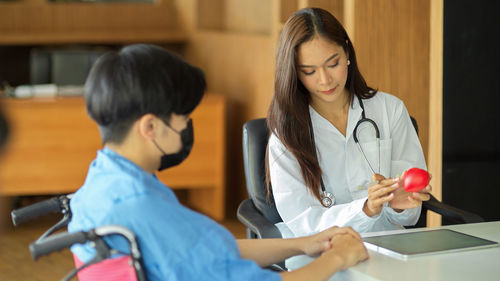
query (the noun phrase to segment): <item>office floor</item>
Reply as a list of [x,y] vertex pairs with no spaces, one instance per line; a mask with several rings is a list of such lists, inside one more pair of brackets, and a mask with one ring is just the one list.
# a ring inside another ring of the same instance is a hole
[[[12,226],[9,220],[5,217],[0,237],[0,281],[52,281],[61,279],[74,268],[71,252],[66,250],[41,258],[36,262],[32,260],[27,246],[32,242],[47,229],[57,221],[57,217],[48,217],[36,220],[36,221],[27,223],[16,228]],[[230,219],[221,223],[228,229],[238,238],[245,238],[245,230],[242,224],[235,219]]]

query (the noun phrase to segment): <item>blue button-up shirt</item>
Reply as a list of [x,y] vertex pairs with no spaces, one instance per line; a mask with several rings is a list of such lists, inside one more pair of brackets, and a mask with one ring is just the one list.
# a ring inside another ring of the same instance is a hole
[[[148,280],[281,280],[280,276],[274,272],[262,269],[254,261],[242,259],[234,237],[224,228],[212,220],[181,205],[172,190],[163,184],[158,179],[130,161],[109,149],[99,150],[96,159],[91,163],[85,183],[75,194],[70,203],[73,217],[68,227],[70,232],[80,231],[111,224],[124,226],[135,233],[139,243]],[[84,262],[90,260],[96,252],[88,245],[74,245],[71,250]],[[130,252],[126,241],[120,237],[111,236],[105,240],[110,247],[126,253]]]

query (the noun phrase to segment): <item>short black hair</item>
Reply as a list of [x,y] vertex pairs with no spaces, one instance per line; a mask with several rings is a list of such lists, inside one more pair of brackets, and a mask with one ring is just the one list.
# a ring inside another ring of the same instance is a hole
[[168,122],[171,114],[186,115],[192,112],[202,99],[206,86],[205,78],[202,70],[189,64],[178,56],[158,46],[142,44],[135,44],[124,47],[119,51],[106,53],[97,60],[91,70],[85,84],[85,98],[87,110],[90,117],[98,124],[103,143],[121,143],[124,139],[135,121],[145,114],[151,113]]

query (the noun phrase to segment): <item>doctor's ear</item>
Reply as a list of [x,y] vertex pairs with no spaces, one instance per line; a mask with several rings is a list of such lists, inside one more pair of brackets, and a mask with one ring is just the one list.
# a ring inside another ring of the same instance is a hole
[[347,60],[347,65],[349,66],[351,64],[350,59],[350,55],[348,50],[345,50],[345,52]]

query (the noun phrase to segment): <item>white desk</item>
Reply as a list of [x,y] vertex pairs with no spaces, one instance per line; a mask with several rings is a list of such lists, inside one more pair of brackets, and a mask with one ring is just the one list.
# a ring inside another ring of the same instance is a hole
[[[337,273],[331,280],[344,280],[349,281],[360,280],[364,281],[381,280],[395,280],[399,281],[416,280],[422,281],[433,280],[449,280],[456,281],[465,280],[469,281],[484,280],[500,280],[500,247],[486,249],[466,251],[454,253],[432,255],[424,257],[418,257],[412,258],[406,261],[400,260],[371,251],[369,251],[370,259],[355,266],[345,271]],[[494,222],[437,227],[450,229],[493,241],[500,242],[500,221]],[[422,229],[411,229],[407,230],[402,230],[366,233],[361,236],[365,237],[386,234],[417,231]]]

